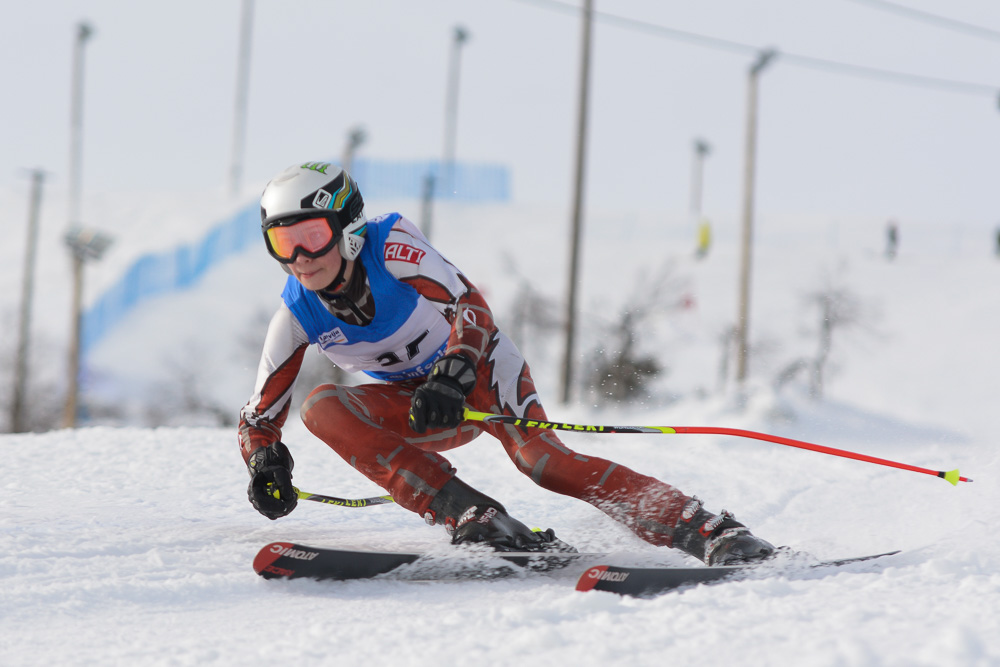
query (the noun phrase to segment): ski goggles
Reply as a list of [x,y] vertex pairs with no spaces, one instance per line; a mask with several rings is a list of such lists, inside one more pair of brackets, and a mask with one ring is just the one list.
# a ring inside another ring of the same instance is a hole
[[278,261],[285,264],[294,263],[300,253],[314,259],[324,255],[335,247],[344,235],[338,223],[333,217],[327,217],[311,212],[305,215],[293,216],[272,222],[264,230],[265,241],[269,254]]

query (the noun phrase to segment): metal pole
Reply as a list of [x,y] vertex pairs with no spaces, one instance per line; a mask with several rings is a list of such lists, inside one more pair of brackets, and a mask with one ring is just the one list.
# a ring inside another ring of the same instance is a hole
[[777,53],[769,50],[761,53],[749,72],[747,106],[746,146],[744,172],[743,220],[739,290],[739,303],[736,330],[737,361],[736,380],[741,385],[746,380],[748,361],[749,312],[752,248],[753,216],[757,120],[757,103],[759,74]]
[[583,14],[580,78],[579,88],[576,149],[574,173],[574,187],[568,292],[566,316],[566,337],[562,384],[562,403],[568,404],[572,397],[575,338],[575,327],[582,220],[584,177],[585,170],[590,67],[593,14],[593,0],[585,0]]
[[80,22],[77,26],[77,31],[74,45],[71,98],[70,141],[69,181],[68,227],[78,224],[80,216],[82,153],[83,102],[84,82],[84,46],[93,33],[92,27],[87,22]]
[[65,240],[73,258],[73,299],[72,330],[69,351],[69,378],[67,384],[69,388],[66,393],[66,406],[63,412],[63,426],[70,428],[76,425],[77,399],[79,392],[80,368],[80,357],[82,344],[83,312],[83,265],[87,259],[98,261],[113,241],[111,237],[96,230],[78,227],[66,233]]
[[74,250],[72,260],[71,338],[68,361],[68,386],[62,424],[64,428],[72,428],[76,426],[76,421],[79,387],[82,310],[83,276],[83,258],[80,253]]
[[351,173],[354,157],[358,148],[363,145],[367,138],[366,132],[362,126],[357,126],[349,130],[347,141],[342,158],[341,165],[343,170]]
[[425,237],[432,227],[433,215],[433,202],[435,186],[435,176],[430,172],[425,175],[423,183],[421,214],[421,229],[425,231]]
[[444,189],[450,193],[454,188],[454,165],[456,157],[457,129],[459,93],[461,48],[469,37],[468,31],[460,26],[455,26],[453,34],[453,45],[450,58],[449,69],[448,87],[446,97],[446,115],[445,138],[443,160],[446,171],[444,181]]
[[702,220],[703,175],[705,158],[710,151],[710,145],[702,139],[697,139],[694,143],[694,154],[692,166],[691,197],[691,224],[697,240],[696,247],[696,257],[700,259],[706,256],[709,248],[710,238],[710,232],[707,221]]
[[240,38],[239,44],[234,115],[234,122],[230,176],[230,190],[233,197],[239,196],[242,183],[248,99],[249,76],[254,8],[254,0],[243,0],[242,4]]
[[704,160],[710,151],[710,145],[702,139],[699,139],[694,142],[694,155],[692,167],[691,204],[691,213],[693,221],[697,224],[700,220],[701,216],[703,184],[703,180]]
[[98,261],[112,242],[112,238],[96,230],[77,227],[66,234],[64,239],[71,251],[73,262],[72,326],[68,370],[68,389],[63,418],[63,427],[74,427],[76,423],[82,344],[82,307],[84,263],[88,259]]
[[[84,46],[93,33],[92,27],[87,22],[80,22],[77,27],[77,32],[74,50],[71,107],[71,139],[69,172],[70,176],[68,226],[70,230],[80,225],[82,153],[83,104],[84,92]],[[66,427],[75,427],[79,368],[80,328],[82,292],[82,259],[76,251],[72,255],[72,267],[73,293],[71,307],[71,341],[69,349],[67,395],[62,424]]]
[[29,210],[28,229],[22,287],[17,352],[13,396],[10,419],[11,432],[20,433],[28,430],[28,420],[24,409],[28,372],[29,342],[33,292],[33,282],[37,242],[37,235],[44,171],[36,169],[32,171],[32,190]]
[[[437,182],[437,191],[451,196],[455,189],[455,182],[454,178],[456,154],[461,48],[469,37],[468,31],[460,26],[454,26],[452,48],[449,61],[449,72],[446,95],[444,142],[442,163],[443,173]],[[431,238],[431,229],[429,227],[423,230],[427,239]]]

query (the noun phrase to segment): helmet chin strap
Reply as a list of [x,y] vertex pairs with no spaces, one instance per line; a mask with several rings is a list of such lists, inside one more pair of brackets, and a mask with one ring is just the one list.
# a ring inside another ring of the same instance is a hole
[[321,292],[328,292],[332,293],[337,291],[344,283],[344,277],[349,260],[347,260],[342,257],[341,265],[337,275],[330,284],[321,290]]

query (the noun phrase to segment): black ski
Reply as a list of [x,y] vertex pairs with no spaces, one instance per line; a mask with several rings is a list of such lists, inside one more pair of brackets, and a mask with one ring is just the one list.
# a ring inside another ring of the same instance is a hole
[[686,586],[724,580],[735,580],[759,573],[776,576],[789,575],[797,571],[809,571],[818,568],[833,568],[848,564],[880,558],[900,553],[895,551],[888,553],[826,561],[805,563],[793,556],[784,563],[779,559],[752,565],[686,567],[624,567],[601,565],[591,567],[579,577],[576,589],[580,591],[600,590],[635,597],[650,597]]
[[[344,580],[365,579],[392,572],[404,566],[412,566],[401,573],[412,579],[477,578],[491,578],[513,573],[519,570],[546,571],[565,567],[585,556],[591,559],[603,558],[603,554],[582,554],[574,552],[474,552],[457,549],[453,555],[327,549],[284,542],[276,542],[267,545],[258,552],[253,565],[256,572],[265,579],[284,578],[307,578],[325,580]],[[517,567],[504,567],[509,564]]]

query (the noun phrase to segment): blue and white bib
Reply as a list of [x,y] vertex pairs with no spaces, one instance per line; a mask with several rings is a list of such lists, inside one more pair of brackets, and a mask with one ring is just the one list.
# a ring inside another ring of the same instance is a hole
[[396,279],[385,266],[384,247],[387,236],[400,215],[396,213],[368,222],[366,241],[357,259],[365,267],[375,306],[375,319],[366,326],[348,324],[331,313],[315,293],[304,288],[294,276],[289,276],[281,298],[301,324],[311,344],[317,344],[328,358],[348,372],[364,372],[373,377],[388,381],[398,381],[426,376],[437,359],[444,354],[451,327],[443,315],[411,286]]

